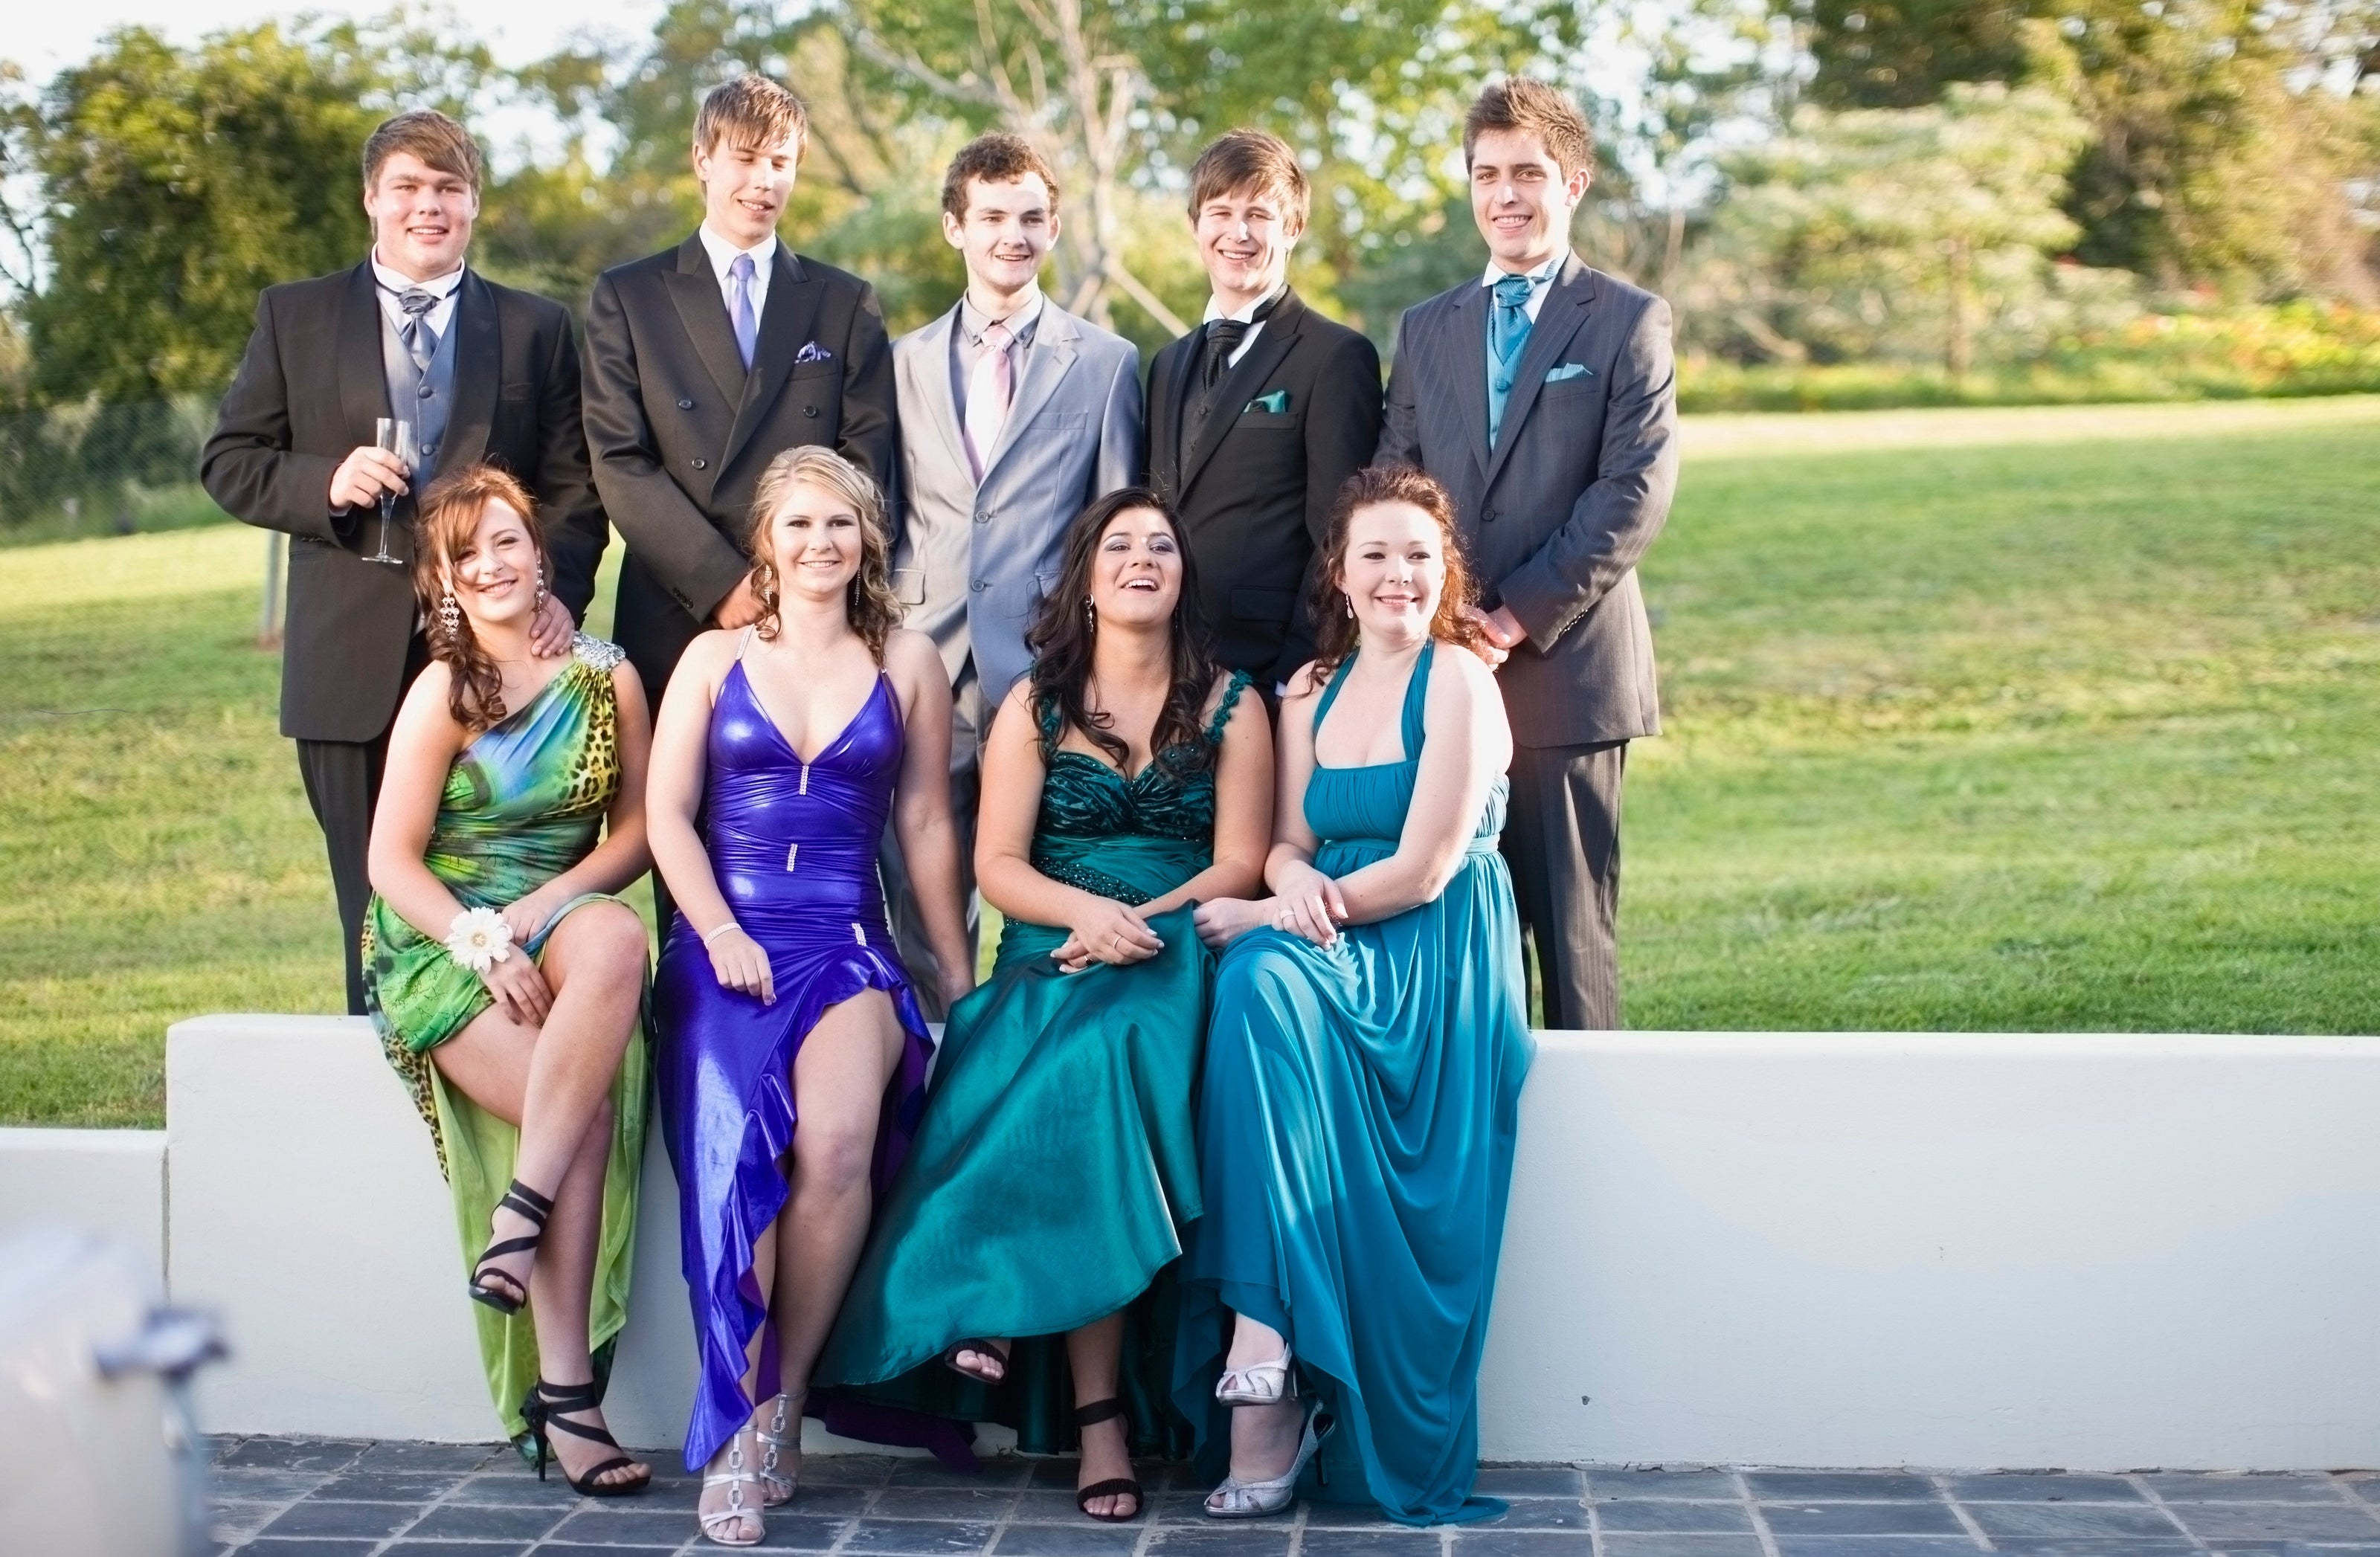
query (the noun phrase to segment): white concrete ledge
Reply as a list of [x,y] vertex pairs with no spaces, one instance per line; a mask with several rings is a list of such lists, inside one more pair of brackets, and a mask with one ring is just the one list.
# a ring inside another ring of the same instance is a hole
[[153,1130],[25,1128],[0,1128],[0,1243],[36,1228],[67,1226],[102,1237],[129,1252],[153,1284],[164,1285],[166,1249],[165,1132]]
[[[2336,1466],[2380,1465],[2380,1040],[2128,1036],[1623,1033],[1545,1035],[1524,1101],[1521,1148],[1483,1390],[1483,1454],[1494,1459],[1993,1466]],[[200,1407],[211,1430],[449,1439],[490,1436],[448,1206],[423,1130],[359,1020],[214,1017],[177,1025],[168,1045],[172,1276],[175,1298],[224,1312],[236,1358],[205,1376]],[[678,1274],[674,1190],[656,1129],[646,1169],[635,1300],[610,1407],[630,1443],[675,1444],[690,1391],[691,1335]]]

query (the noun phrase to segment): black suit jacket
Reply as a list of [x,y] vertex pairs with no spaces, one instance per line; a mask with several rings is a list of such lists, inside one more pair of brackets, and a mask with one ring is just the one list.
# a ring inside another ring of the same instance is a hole
[[[385,733],[405,689],[407,649],[418,615],[410,569],[363,561],[379,542],[377,509],[333,515],[327,498],[331,476],[353,448],[375,442],[375,420],[391,415],[382,360],[382,320],[370,261],[350,271],[267,288],[259,298],[255,328],[201,456],[200,478],[211,498],[238,520],[291,535],[281,705],[281,732],[299,739],[369,742]],[[455,306],[455,404],[433,476],[484,458],[521,478],[540,503],[556,573],[552,590],[582,621],[608,533],[590,477],[580,416],[580,367],[568,312],[560,303],[494,284],[467,270]],[[411,562],[413,542],[408,525],[391,525],[389,550]]]
[[[1365,335],[1313,312],[1293,292],[1286,294],[1220,388],[1215,408],[1192,448],[1182,447],[1182,406],[1194,393],[1200,330],[1174,341],[1157,353],[1148,380],[1148,483],[1171,501],[1181,515],[1199,575],[1200,603],[1222,665],[1253,672],[1269,693],[1313,655],[1314,636],[1305,607],[1311,570],[1338,487],[1371,458],[1379,436],[1382,411],[1378,354]],[[1288,397],[1281,412],[1244,409],[1274,391]]]
[[745,539],[759,477],[775,454],[797,444],[828,446],[863,467],[890,493],[894,458],[894,386],[887,335],[874,290],[859,278],[777,247],[750,372],[744,369],[708,254],[697,234],[676,247],[603,272],[595,284],[588,316],[585,420],[597,489],[628,548],[620,578],[614,632],[656,701],[686,645],[750,568]]
[[1524,346],[1495,448],[1488,446],[1486,370],[1488,291],[1473,279],[1410,308],[1402,320],[1378,459],[1419,465],[1451,489],[1485,606],[1509,608],[1528,634],[1498,673],[1517,743],[1529,748],[1609,742],[1658,732],[1658,682],[1647,616],[1633,569],[1666,521],[1677,477],[1675,386],[1669,306],[1658,297],[1588,267],[1572,255],[1552,284]]

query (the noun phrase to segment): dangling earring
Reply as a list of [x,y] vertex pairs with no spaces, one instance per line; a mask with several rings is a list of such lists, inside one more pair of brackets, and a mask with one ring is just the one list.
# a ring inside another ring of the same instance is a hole
[[443,595],[437,608],[439,624],[443,634],[451,641],[459,639],[460,630],[460,614],[458,601],[450,590]]
[[1346,617],[1351,620],[1354,617],[1351,597],[1342,594],[1342,603]]
[[1095,607],[1090,597],[1087,596],[1084,601],[1084,608],[1087,623],[1095,632],[1097,625],[1097,615]]
[[541,560],[537,566],[537,581],[532,613],[540,611],[550,597]]

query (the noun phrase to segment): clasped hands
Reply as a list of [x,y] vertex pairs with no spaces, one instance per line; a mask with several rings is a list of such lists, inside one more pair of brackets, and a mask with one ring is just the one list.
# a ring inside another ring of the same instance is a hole
[[1220,899],[1200,904],[1193,916],[1200,937],[1209,948],[1219,951],[1249,930],[1269,927],[1298,935],[1327,949],[1337,945],[1340,926],[1350,915],[1337,881],[1310,864],[1299,863],[1282,868],[1274,897],[1259,899]]

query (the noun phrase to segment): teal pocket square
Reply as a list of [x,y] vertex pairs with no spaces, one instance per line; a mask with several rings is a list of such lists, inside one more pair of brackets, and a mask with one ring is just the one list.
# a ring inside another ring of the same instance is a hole
[[1289,410],[1289,395],[1286,391],[1277,390],[1249,402],[1244,408],[1244,414],[1254,413],[1284,414]]
[[1592,370],[1580,364],[1572,363],[1564,363],[1548,372],[1543,381],[1548,384],[1559,383],[1581,376],[1593,377]]

